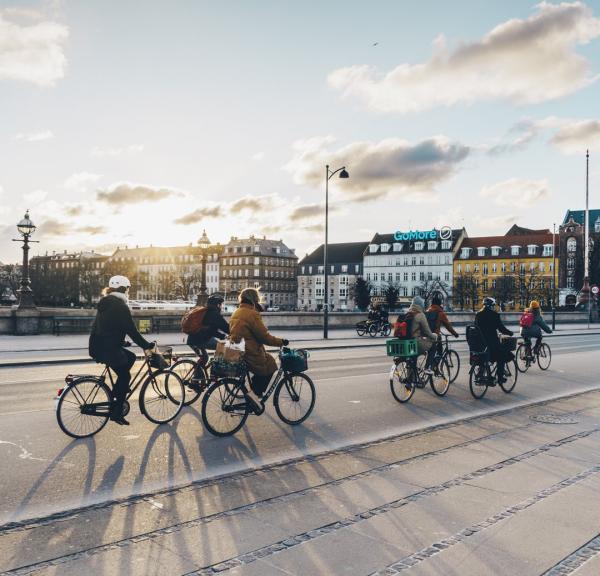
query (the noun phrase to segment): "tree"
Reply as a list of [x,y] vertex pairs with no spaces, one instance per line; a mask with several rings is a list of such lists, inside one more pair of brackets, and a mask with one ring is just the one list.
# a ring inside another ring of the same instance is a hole
[[389,282],[383,290],[383,295],[389,311],[396,308],[399,295],[400,295],[400,288],[399,284]]
[[191,300],[201,284],[202,276],[201,268],[196,266],[178,268],[174,276],[174,287],[176,297],[186,300]]
[[518,275],[516,279],[517,283],[517,291],[519,299],[519,303],[522,308],[527,307],[530,301],[538,297],[539,296],[541,275],[536,268],[530,268],[528,269],[521,267]]
[[453,301],[455,305],[459,305],[463,311],[466,307],[470,307],[472,311],[474,311],[479,301],[480,291],[479,279],[472,273],[462,273],[454,277]]
[[441,280],[435,279],[422,280],[418,287],[419,293],[423,298],[426,302],[430,300],[434,293],[441,292],[447,296],[449,296],[451,292],[450,285],[446,282]]
[[507,272],[504,272],[501,276],[494,278],[495,284],[492,284],[491,293],[498,303],[506,305],[507,303],[514,302],[515,296],[515,276]]
[[0,300],[9,303],[15,302],[18,297],[18,290],[20,289],[21,271],[21,266],[16,264],[8,264],[0,267]]
[[371,301],[372,287],[370,282],[359,276],[351,289],[351,295],[358,308],[363,311],[369,307]]
[[92,263],[84,261],[80,263],[79,270],[79,287],[81,302],[91,307],[94,301],[100,296],[103,287],[101,277],[98,270],[94,268]]

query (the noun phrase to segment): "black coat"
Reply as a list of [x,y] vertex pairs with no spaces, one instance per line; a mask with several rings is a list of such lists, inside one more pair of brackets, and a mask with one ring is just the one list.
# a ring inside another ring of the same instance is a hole
[[483,308],[475,315],[475,324],[480,330],[484,340],[489,350],[492,361],[505,360],[511,360],[514,356],[502,347],[498,336],[498,332],[507,335],[512,336],[513,332],[506,328],[502,322],[500,315],[496,312],[488,308]]
[[129,308],[125,301],[117,296],[110,294],[101,299],[97,306],[97,314],[92,327],[89,342],[89,353],[92,358],[105,363],[118,363],[122,355],[121,351],[127,335],[136,344],[144,349],[152,348],[153,344],[149,342],[140,334],[135,325]]
[[229,334],[229,325],[222,315],[219,309],[215,306],[208,306],[203,321],[202,327],[197,333],[188,335],[187,343],[188,345],[200,348],[204,348],[211,339],[222,335]]

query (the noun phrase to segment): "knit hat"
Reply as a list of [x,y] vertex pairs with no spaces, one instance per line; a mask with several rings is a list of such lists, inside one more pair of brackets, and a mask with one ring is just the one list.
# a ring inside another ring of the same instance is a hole
[[540,307],[540,303],[536,300],[532,300],[530,304],[530,308],[533,309],[539,309]]
[[246,301],[255,307],[260,305],[260,298],[259,294],[257,290],[253,288],[245,288],[240,292],[239,298],[240,304],[242,301]]
[[412,303],[414,305],[416,305],[422,308],[424,308],[425,304],[424,300],[420,295],[419,297],[418,295],[413,298]]

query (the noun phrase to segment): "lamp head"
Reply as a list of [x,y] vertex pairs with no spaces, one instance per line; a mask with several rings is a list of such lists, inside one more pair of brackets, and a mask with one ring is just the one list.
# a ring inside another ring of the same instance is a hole
[[17,228],[19,232],[23,237],[32,235],[36,228],[36,227],[29,217],[29,212],[28,209],[23,219],[17,224]]
[[343,178],[345,179],[349,178],[349,174],[344,167],[341,171],[339,175],[339,178]]

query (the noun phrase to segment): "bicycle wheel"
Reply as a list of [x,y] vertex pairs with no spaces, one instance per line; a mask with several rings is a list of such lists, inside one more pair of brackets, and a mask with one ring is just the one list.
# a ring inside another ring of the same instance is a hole
[[449,371],[450,383],[453,383],[456,379],[459,373],[460,369],[460,358],[458,354],[455,350],[448,349],[443,357],[447,365]]
[[547,370],[551,363],[551,356],[552,358],[551,350],[548,344],[543,343],[539,346],[539,350],[537,356],[538,367],[539,366],[541,370]]
[[505,363],[504,374],[506,378],[506,382],[499,385],[505,393],[510,393],[514,388],[516,384],[518,376],[518,372],[516,360]]
[[445,359],[441,359],[440,361],[434,369],[434,374],[429,376],[429,383],[434,393],[438,396],[444,396],[448,391],[450,383],[449,368]]
[[109,418],[110,407],[112,400],[112,394],[110,388],[99,379],[92,377],[76,379],[69,386],[65,387],[58,401],[56,409],[57,422],[62,431],[73,438],[82,438],[89,437],[99,432],[106,424]]
[[174,419],[179,413],[183,405],[185,398],[185,394],[184,385],[179,375],[169,370],[160,370],[150,374],[145,381],[142,386],[139,397],[139,401],[140,411],[151,421],[157,424],[164,424]]
[[377,324],[375,323],[373,323],[369,325],[368,329],[368,333],[370,337],[376,337],[379,331],[379,328]]
[[469,383],[470,391],[473,397],[480,400],[486,394],[488,387],[486,382],[487,376],[485,368],[485,365],[473,365],[470,370]]
[[285,375],[276,388],[273,401],[276,412],[279,418],[288,425],[298,425],[307,419],[311,413],[314,407],[316,399],[316,393],[314,385],[312,381],[306,374],[299,373]]
[[529,362],[527,357],[528,355],[526,346],[520,343],[515,353],[516,364],[518,371],[524,373],[528,370],[529,366]]
[[203,396],[202,401],[201,417],[206,428],[211,434],[221,437],[232,435],[242,428],[248,416],[249,408],[247,402],[236,397],[236,392],[232,393],[231,390],[237,391],[239,389],[243,393],[242,383],[236,378],[224,378],[212,384]]
[[392,394],[397,401],[401,403],[405,403],[409,401],[413,395],[415,389],[414,385],[410,380],[410,372],[405,362],[401,362],[398,364],[394,364],[390,371],[390,387]]
[[381,332],[384,337],[388,337],[390,335],[391,331],[391,324],[388,322],[386,322],[382,327]]
[[206,387],[208,380],[204,368],[191,359],[180,359],[169,368],[180,377],[184,385],[185,396],[184,405],[189,406],[197,400]]
[[366,324],[363,322],[356,324],[356,331],[358,336],[363,336],[366,334],[367,330]]

